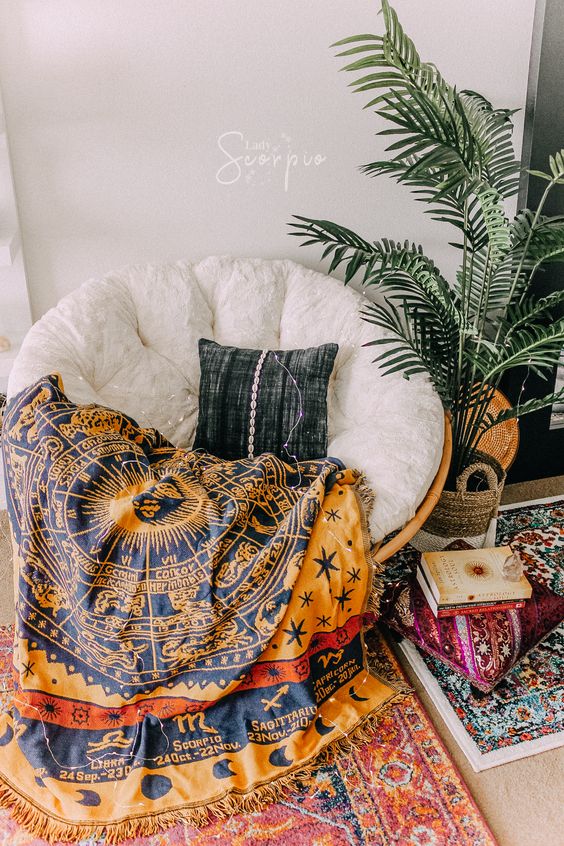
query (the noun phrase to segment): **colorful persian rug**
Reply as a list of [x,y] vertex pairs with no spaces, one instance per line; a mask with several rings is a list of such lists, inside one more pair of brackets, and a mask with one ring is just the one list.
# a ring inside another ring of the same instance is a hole
[[[309,777],[284,798],[260,811],[233,815],[198,829],[186,823],[176,825],[163,833],[127,839],[122,846],[250,846],[255,843],[273,846],[402,846],[406,844],[435,846],[495,846],[495,841],[417,697],[411,694],[379,714],[370,740],[336,756],[332,762],[313,769]],[[46,846],[46,842],[20,827],[6,810],[0,810],[0,846]],[[401,672],[395,657],[385,642],[367,637],[371,667],[385,679],[398,679]],[[10,688],[12,683],[9,667],[12,649],[12,629],[0,629],[0,688]],[[81,841],[82,846],[104,846],[104,839],[90,838]]]
[[327,747],[348,741],[368,717],[400,695],[397,685],[384,682],[368,671],[362,633],[373,575],[360,493],[360,474],[330,459],[291,466],[270,454],[246,461],[224,461],[204,453],[175,449],[155,430],[143,429],[124,414],[97,406],[77,406],[67,400],[57,377],[48,377],[21,393],[6,409],[2,436],[17,582],[13,701],[0,723],[0,801],[29,830],[50,840],[103,835],[109,844],[137,834],[152,834],[182,819],[199,826],[209,818],[254,811],[305,776]]
[[[419,652],[416,647],[404,640],[400,645],[450,730],[476,772],[514,760],[564,745],[564,625],[561,625],[513,668],[490,694],[481,694],[460,675],[435,658]],[[521,552],[527,564],[534,568],[535,576],[557,593],[564,593],[564,497],[503,506],[498,514],[496,542],[500,545],[510,544]],[[408,556],[415,554],[406,549],[394,562],[395,566],[406,564]]]

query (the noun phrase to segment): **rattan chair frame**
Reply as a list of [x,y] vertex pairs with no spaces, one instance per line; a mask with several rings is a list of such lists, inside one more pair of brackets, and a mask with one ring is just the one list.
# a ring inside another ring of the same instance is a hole
[[443,451],[439,467],[434,479],[427,493],[418,508],[415,514],[403,527],[400,531],[389,540],[384,543],[380,541],[372,546],[372,554],[375,562],[381,564],[405,546],[423,525],[435,507],[438,502],[446,481],[450,467],[452,455],[452,428],[449,415],[445,413],[445,422]]

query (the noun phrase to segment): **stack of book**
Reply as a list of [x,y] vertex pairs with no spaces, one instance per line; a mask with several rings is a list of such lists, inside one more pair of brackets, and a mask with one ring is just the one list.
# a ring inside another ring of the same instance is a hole
[[513,553],[509,546],[487,549],[465,549],[423,553],[417,571],[417,580],[435,616],[439,618],[467,614],[485,613],[520,608],[532,595],[532,586],[523,574],[517,581],[509,581],[504,575],[503,567],[506,560]]

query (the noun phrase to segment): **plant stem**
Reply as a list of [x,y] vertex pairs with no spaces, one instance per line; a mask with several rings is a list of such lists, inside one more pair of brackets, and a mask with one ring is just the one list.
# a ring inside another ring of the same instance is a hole
[[[468,224],[468,199],[466,198],[464,202],[464,229],[463,246],[462,269],[461,307],[465,325],[467,323],[469,310],[466,294],[467,290],[467,273],[468,251],[468,236],[467,232]],[[461,366],[462,358],[461,350],[464,344],[459,344],[459,372]],[[461,338],[465,337],[461,334]]]
[[460,446],[459,473],[463,470],[467,463],[478,439],[479,427],[486,413],[497,386],[497,382],[489,384],[483,380],[477,388],[476,395],[477,399],[467,417],[466,425],[463,430]]
[[[480,350],[485,330],[485,325],[487,313],[492,274],[492,270],[490,262],[491,245],[488,243],[484,272],[484,276],[476,315],[475,328],[475,332],[477,336],[476,353]],[[476,362],[474,361],[472,365],[470,376],[465,388],[469,389],[471,395],[476,377]]]
[[[505,309],[510,305],[516,288],[517,287],[533,233],[549,193],[556,183],[556,179],[552,179],[547,185],[536,210],[531,226],[528,233],[516,273],[509,292]],[[502,330],[502,323],[500,320],[494,341],[497,346]],[[529,277],[529,285],[531,277]]]
[[[458,356],[457,367],[457,376],[456,383],[460,385],[463,375],[464,356],[466,340],[466,335],[465,331],[468,320],[468,306],[466,301],[467,281],[468,241],[468,236],[467,232],[468,224],[468,199],[466,198],[464,202],[464,228],[462,270],[461,301],[461,324],[459,328]],[[460,423],[460,415],[458,407],[458,397],[455,401],[453,420],[453,441],[456,446],[458,439]],[[456,460],[456,450],[453,454],[452,462],[454,466]]]
[[477,350],[480,348],[485,329],[485,325],[488,308],[492,275],[492,269],[490,260],[491,250],[491,244],[488,244],[486,256],[483,284],[480,293],[479,305],[477,315],[477,333],[478,335]]
[[[477,400],[470,413],[465,415],[461,430],[458,434],[456,446],[457,471],[461,471],[468,460],[474,446],[479,439],[478,431],[500,378],[494,370],[487,378],[483,378],[478,388]],[[488,308],[492,274],[490,264],[490,245],[488,245],[484,277],[484,283],[481,290],[476,322],[477,334],[477,340],[476,353],[480,349],[484,334]],[[554,184],[554,179],[547,186],[542,196],[532,221],[515,276],[512,283],[507,301],[506,308],[510,304],[520,278],[533,233],[549,193]],[[471,393],[476,373],[476,363],[472,365],[469,387]],[[502,324],[500,320],[494,342],[497,346],[501,336]],[[491,382],[495,378],[495,385]]]

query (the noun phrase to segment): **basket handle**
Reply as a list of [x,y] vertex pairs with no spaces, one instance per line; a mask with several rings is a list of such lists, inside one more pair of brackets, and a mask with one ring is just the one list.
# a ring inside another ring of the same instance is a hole
[[470,476],[479,471],[485,478],[488,484],[488,490],[497,491],[499,484],[499,480],[493,468],[485,463],[477,462],[468,466],[458,477],[456,481],[456,486],[457,492],[467,493],[467,484]]

